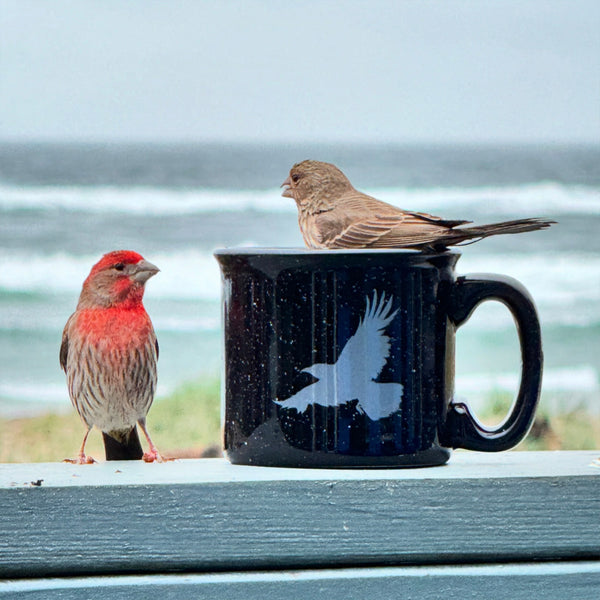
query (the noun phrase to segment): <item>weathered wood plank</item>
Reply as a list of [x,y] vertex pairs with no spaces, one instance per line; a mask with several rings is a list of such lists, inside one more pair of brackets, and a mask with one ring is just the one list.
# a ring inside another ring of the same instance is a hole
[[70,487],[160,484],[220,483],[260,481],[277,481],[390,480],[433,479],[438,480],[527,477],[531,478],[600,475],[600,463],[594,461],[600,458],[600,450],[583,452],[519,452],[483,453],[460,451],[455,452],[447,465],[436,467],[408,469],[301,469],[261,467],[232,465],[224,459],[190,459],[161,463],[146,464],[140,461],[122,462],[102,462],[91,465],[74,465],[66,463],[52,463],[0,464],[0,488],[30,487],[32,482],[43,479],[43,487]]
[[[496,455],[457,452],[449,466],[414,470],[300,470],[234,466],[217,459],[183,461],[158,465],[115,463],[88,466],[56,465],[4,465],[0,467],[0,576],[8,577],[159,572],[306,568],[315,567],[592,559],[600,558],[600,469],[591,464],[597,453],[508,453]],[[40,487],[30,484],[42,480]]]
[[497,600],[529,600],[533,598],[581,600],[597,600],[600,589],[600,562],[580,562],[574,563],[515,564],[480,566],[404,567],[275,572],[134,576],[25,580],[0,582],[0,598],[27,598],[31,600],[80,600],[90,598],[108,597],[114,600],[187,600],[217,600],[221,598],[229,600],[288,600],[314,598],[353,600],[364,600],[368,598],[383,598],[464,600],[468,598],[493,598]]

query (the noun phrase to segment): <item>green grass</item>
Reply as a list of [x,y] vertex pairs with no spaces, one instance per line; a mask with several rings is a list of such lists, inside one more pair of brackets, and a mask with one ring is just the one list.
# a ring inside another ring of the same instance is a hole
[[[533,426],[527,437],[517,446],[517,450],[592,450],[600,448],[600,418],[591,416],[582,408],[559,414],[553,415],[542,409],[538,408]],[[488,400],[486,409],[481,416],[482,422],[489,425],[494,425],[502,421],[510,409],[513,400],[511,395],[503,392],[493,392]]]
[[[168,397],[156,399],[149,413],[147,422],[152,439],[162,454],[167,457],[197,457],[210,448],[221,444],[220,423],[220,386],[218,378],[213,376],[199,381],[184,384]],[[10,419],[0,419],[0,462],[53,462],[76,456],[83,438],[84,427],[75,411],[71,410],[65,414],[46,414],[30,418]],[[85,453],[99,460],[104,459],[104,450],[100,433],[95,428],[89,435]],[[145,441],[140,434],[145,449]]]
[[[148,424],[153,440],[163,455],[167,457],[197,457],[221,444],[220,419],[220,385],[217,377],[209,377],[198,381],[184,384],[168,397],[157,398],[148,415]],[[84,429],[75,411],[64,414],[48,414],[22,419],[0,419],[0,462],[53,462],[76,456],[82,440]],[[600,448],[600,418],[593,418],[581,409],[560,415],[551,415],[539,410],[534,425],[528,437],[516,448],[522,450],[580,450]],[[487,424],[499,423],[508,412],[512,399],[509,395],[498,392],[491,395],[480,420]],[[88,454],[100,460],[105,457],[100,433],[95,430],[90,435],[86,449]]]

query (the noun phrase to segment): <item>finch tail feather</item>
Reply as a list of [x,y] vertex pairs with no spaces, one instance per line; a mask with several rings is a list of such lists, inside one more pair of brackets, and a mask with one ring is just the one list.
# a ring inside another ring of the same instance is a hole
[[539,230],[549,227],[557,222],[551,220],[540,218],[528,218],[484,225],[478,226],[463,227],[451,230],[454,236],[455,242],[476,238],[480,238],[502,234],[515,234]]
[[108,433],[102,432],[105,449],[106,461],[116,460],[140,460],[143,456],[143,451],[137,431],[135,426],[131,430],[119,431],[115,431]]

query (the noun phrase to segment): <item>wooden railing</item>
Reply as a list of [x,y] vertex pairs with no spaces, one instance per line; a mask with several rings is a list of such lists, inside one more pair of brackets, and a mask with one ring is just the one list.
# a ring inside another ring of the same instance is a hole
[[359,470],[307,470],[233,466],[223,459],[186,460],[157,464],[118,462],[79,466],[64,464],[17,464],[0,466],[0,578],[0,597],[28,598],[235,599],[315,598],[334,599],[406,598],[583,599],[600,599],[600,468],[594,461],[600,452],[512,452],[494,454],[456,452],[447,466],[422,469]]

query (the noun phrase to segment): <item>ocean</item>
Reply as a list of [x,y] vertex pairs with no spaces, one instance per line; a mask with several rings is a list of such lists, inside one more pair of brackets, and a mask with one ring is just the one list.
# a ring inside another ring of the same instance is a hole
[[[71,409],[64,376],[59,367],[58,354],[63,326],[74,309],[85,276],[103,253],[115,249],[135,249],[162,269],[148,284],[144,303],[153,320],[160,343],[159,396],[187,381],[219,374],[221,365],[220,274],[212,254],[215,248],[237,246],[302,247],[293,200],[280,197],[280,186],[293,163],[309,158],[336,163],[359,190],[404,208],[483,223],[529,216],[550,217],[560,222],[549,230],[515,236],[498,236],[461,249],[458,273],[487,272],[510,275],[525,285],[536,301],[542,325],[545,360],[542,406],[551,412],[581,408],[600,413],[600,147],[533,146],[516,147],[426,146],[168,145],[0,144],[0,415],[13,416]],[[516,391],[520,361],[516,330],[507,309],[496,302],[483,304],[458,332],[456,395],[479,406],[496,391]]]

